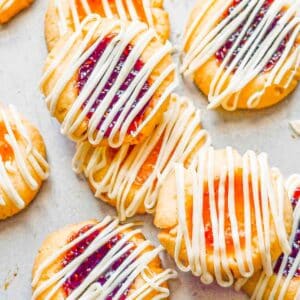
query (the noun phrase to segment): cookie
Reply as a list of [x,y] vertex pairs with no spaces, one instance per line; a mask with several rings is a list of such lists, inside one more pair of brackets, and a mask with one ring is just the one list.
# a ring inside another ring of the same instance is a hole
[[75,31],[79,28],[81,22],[88,14],[93,13],[99,14],[102,17],[106,17],[110,18],[115,17],[123,20],[140,21],[146,23],[150,27],[155,29],[162,42],[164,42],[168,39],[170,32],[170,27],[168,13],[163,8],[163,0],[137,0],[123,1],[115,0],[111,1],[103,0],[98,1],[92,0],[50,0],[45,20],[45,33],[47,45],[49,50],[52,50],[59,38],[68,32]]
[[167,299],[169,295],[167,280],[177,277],[175,271],[169,269],[164,270],[161,265],[159,254],[162,250],[161,246],[156,248],[148,241],[144,237],[140,229],[136,229],[133,223],[121,225],[117,219],[106,217],[100,222],[94,220],[68,226],[48,236],[42,245],[36,258],[33,269],[33,295],[32,299],[100,299],[155,299]]
[[136,214],[151,213],[155,211],[157,197],[159,189],[164,179],[172,171],[174,163],[183,162],[187,167],[195,157],[197,152],[206,147],[210,144],[210,139],[208,134],[201,126],[200,111],[196,109],[191,101],[183,97],[180,97],[174,94],[172,96],[169,108],[165,113],[162,122],[157,127],[148,139],[138,145],[132,146],[125,145],[117,150],[107,147],[93,147],[88,142],[78,143],[77,152],[73,160],[74,170],[78,173],[84,173],[87,178],[91,188],[97,197],[117,208],[119,219],[123,220]]
[[293,299],[299,299],[300,295],[300,252],[299,250],[300,240],[300,176],[296,174],[290,177],[287,182],[287,187],[292,205],[294,210],[293,219],[294,219],[292,232],[289,240],[291,249],[289,253],[281,254],[275,263],[273,269],[273,274],[269,277],[263,272],[256,273],[253,277],[246,281],[238,282],[237,287],[242,284],[242,290],[246,292],[252,299],[260,299],[264,300],[273,299],[282,299],[286,300]]
[[262,1],[250,0],[239,0],[235,1],[229,0],[198,0],[190,16],[187,27],[184,44],[184,56],[181,71],[186,76],[191,76],[195,83],[204,94],[208,96],[209,108],[213,109],[221,106],[225,109],[231,111],[238,109],[259,109],[274,105],[285,98],[295,89],[300,79],[300,36],[299,1],[269,0]]
[[187,169],[181,164],[177,164],[174,171],[163,183],[159,194],[154,223],[161,231],[158,236],[161,243],[175,260],[178,267],[183,271],[191,271],[195,276],[199,276],[203,283],[210,284],[215,280],[220,286],[227,287],[232,286],[235,280],[241,278],[249,278],[257,271],[263,268],[267,274],[272,274],[272,263],[282,251],[286,252],[290,250],[288,239],[292,223],[292,210],[290,202],[284,188],[284,182],[278,169],[270,169],[268,162],[267,155],[263,153],[259,155],[249,151],[241,157],[236,151],[229,147],[223,150],[214,150],[211,146],[208,150],[199,152],[198,159]]
[[34,0],[1,0],[0,3],[0,24],[4,24],[11,20],[14,16],[24,9],[28,7]]
[[62,124],[62,132],[74,141],[88,140],[93,145],[103,144],[117,149],[123,144],[137,144],[150,135],[154,128],[161,120],[163,112],[167,109],[170,95],[177,85],[175,73],[175,67],[170,54],[172,47],[169,43],[164,45],[159,41],[153,29],[148,29],[146,24],[138,22],[128,22],[112,19],[102,19],[97,15],[89,15],[81,25],[81,29],[72,34],[68,34],[63,37],[47,58],[43,77],[41,83],[41,88],[46,97],[46,102],[50,111]]
[[44,180],[48,177],[49,167],[46,158],[46,152],[44,142],[37,128],[30,123],[17,112],[12,105],[7,109],[0,106],[0,220],[5,219],[21,211],[34,199],[40,188]]

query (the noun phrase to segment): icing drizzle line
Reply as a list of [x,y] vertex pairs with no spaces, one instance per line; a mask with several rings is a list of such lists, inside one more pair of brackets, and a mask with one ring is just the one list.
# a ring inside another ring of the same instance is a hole
[[[144,65],[126,90],[122,94],[115,105],[108,111],[115,96],[118,92],[120,86],[126,78],[146,47],[155,36],[155,31],[152,29],[148,30],[145,24],[138,22],[133,22],[128,25],[118,20],[112,20],[109,25],[102,29],[100,37],[93,43],[93,37],[98,28],[102,26],[103,20],[98,15],[92,14],[85,18],[80,27],[69,39],[59,55],[52,63],[43,75],[41,82],[41,88],[69,52],[70,49],[81,35],[87,24],[91,23],[84,37],[78,46],[65,70],[46,99],[50,112],[54,115],[58,100],[65,87],[80,67],[90,56],[96,48],[100,41],[115,30],[118,31],[104,51],[83,88],[71,107],[62,124],[62,133],[75,141],[88,139],[91,144],[96,145],[102,141],[111,122],[115,119],[121,106],[122,112],[109,135],[108,142],[110,146],[116,148],[121,146],[131,123],[149,101],[166,78],[174,72],[176,65],[172,64],[165,68],[152,84],[135,107],[131,109],[132,104],[152,72],[159,63],[172,49],[171,43],[167,43],[159,49],[153,55]],[[74,134],[85,119],[119,60],[125,48],[129,45],[133,38],[137,40],[110,90],[96,109],[88,123],[88,130],[79,138]],[[130,134],[135,137],[153,117],[177,86],[177,80],[174,80],[164,91],[155,106],[149,114],[139,125],[136,131]],[[98,127],[105,115],[105,121]]]
[[[265,73],[267,78],[261,90],[255,92],[248,100],[247,104],[249,108],[254,108],[259,104],[264,93],[268,87],[274,84],[279,85],[286,89],[294,78],[300,66],[300,45],[294,47],[300,32],[300,1],[274,0],[267,12],[240,50],[240,44],[242,40],[248,33],[259,11],[264,4],[266,0],[243,0],[224,18],[223,13],[233,1],[230,0],[220,4],[219,14],[215,13],[208,22],[194,39],[184,58],[181,70],[184,75],[188,76],[204,65],[235,32],[244,23],[242,31],[228,52],[213,78],[210,88],[208,98],[210,103],[208,108],[215,108],[221,105],[228,110],[235,110],[238,106],[240,91],[259,75],[261,71],[271,59],[284,39],[290,35],[280,58],[269,72]],[[189,29],[184,44],[186,46],[200,22],[214,2],[209,2],[203,8]],[[273,30],[269,30],[277,16],[282,10],[284,13],[277,23]],[[214,24],[222,19],[216,27]],[[288,78],[284,77],[288,74]],[[237,51],[237,54],[232,58]]]
[[[98,5],[102,8],[104,14],[100,17],[106,17],[111,18],[116,17],[124,21],[128,20],[137,21],[146,21],[149,26],[153,28],[154,26],[153,17],[150,2],[149,0],[144,0],[140,1],[142,5],[139,9],[143,9],[146,20],[142,20],[141,17],[136,9],[135,0],[115,0],[116,7],[116,11],[114,12],[111,7],[109,0],[100,0]],[[66,10],[63,4],[63,1],[59,0],[55,0],[55,6],[58,12],[59,18],[60,19],[59,24],[60,35],[64,35],[68,30],[68,21],[67,16],[70,15],[76,31],[79,29],[81,20],[78,11],[78,3],[82,8],[86,16],[93,13],[91,5],[89,4],[89,0],[72,0],[66,1],[67,8]]]
[[[92,299],[103,300],[122,283],[122,285],[114,297],[116,299],[131,286],[137,276],[141,276],[145,282],[141,287],[135,290],[125,298],[128,300],[138,299],[142,300],[151,292],[156,291],[157,295],[152,299],[163,299],[169,296],[169,289],[162,286],[163,283],[177,276],[175,271],[168,269],[160,273],[153,273],[147,265],[156,258],[163,249],[161,246],[150,250],[151,241],[145,241],[137,246],[130,242],[133,237],[141,233],[141,229],[134,229],[135,224],[119,225],[119,221],[110,217],[106,217],[102,222],[98,223],[83,234],[68,243],[60,249],[55,252],[40,265],[36,272],[32,282],[32,286],[34,290],[32,299],[37,299],[41,294],[47,290],[49,291],[44,300],[50,300],[64,284],[68,278],[84,261],[88,257],[108,242],[112,238],[122,233],[122,236],[88,275],[69,295],[66,299],[69,300],[79,298],[83,300]],[[101,230],[97,236],[82,253],[60,270],[55,273],[48,279],[37,285],[44,271],[52,264],[70,249],[97,231]],[[96,281],[101,275],[105,274],[106,270],[120,258],[120,256],[130,250],[132,250],[130,254],[103,285]]]
[[[195,109],[193,103],[186,99],[173,94],[171,100],[169,109],[165,113],[162,121],[152,134],[145,142],[131,147],[127,145],[122,146],[115,154],[112,161],[107,161],[107,147],[100,147],[94,148],[87,142],[79,144],[73,160],[73,169],[78,173],[84,172],[84,173],[96,191],[96,197],[101,197],[101,194],[105,194],[112,199],[116,199],[119,218],[123,220],[136,214],[143,200],[147,212],[152,213],[155,209],[158,191],[163,181],[172,169],[175,162],[182,162],[186,163],[192,160],[200,149],[207,147],[210,143],[210,139],[207,132],[200,128],[201,119],[200,115],[200,111]],[[153,153],[157,156],[151,166],[151,170],[145,179],[141,179],[141,184],[128,205],[128,201],[130,193],[139,179],[139,173],[144,164]],[[102,169],[106,169],[105,174],[100,180],[97,175]]]
[[[291,282],[297,273],[299,269],[300,265],[300,253],[299,248],[296,256],[295,256],[293,261],[289,267],[288,271],[286,271],[287,264],[290,264],[290,258],[291,252],[282,255],[280,259],[275,263],[274,268],[277,274],[276,279],[271,288],[267,299],[274,299],[276,295],[276,300],[284,300],[289,288]],[[299,243],[300,210],[300,203],[299,199],[294,199],[297,200],[294,204],[295,205],[293,217],[294,219],[291,236],[289,242],[292,249],[294,242]],[[267,289],[270,277],[263,272],[262,273],[254,291],[251,297],[252,300],[259,299],[266,297],[265,293]],[[300,187],[300,175],[296,174],[290,176],[286,183],[286,188],[288,192],[290,199],[293,199],[296,189]],[[300,296],[300,285],[295,292],[296,298]],[[238,283],[236,287],[238,290],[246,282],[242,280],[241,284]]]
[[[21,119],[19,114],[16,111],[14,107],[10,105],[8,111],[10,118],[7,115],[7,111],[1,108],[0,109],[0,118],[3,123],[5,131],[4,140],[13,152],[14,159],[13,163],[11,160],[4,161],[0,152],[0,190],[20,209],[24,208],[25,203],[21,196],[14,185],[10,177],[13,173],[20,172],[27,186],[33,191],[38,190],[38,183],[30,172],[29,166],[33,168],[36,174],[41,180],[45,180],[49,174],[49,167],[47,162],[38,151],[34,148],[28,132]],[[5,206],[6,204],[5,200],[0,194],[0,206]],[[13,166],[16,165],[17,169]]]
[[[290,249],[284,223],[283,208],[285,195],[282,177],[277,169],[272,169],[272,172],[276,172],[276,180],[269,168],[267,155],[263,153],[257,156],[253,151],[248,151],[242,158],[243,170],[242,168],[244,219],[244,246],[241,242],[235,199],[236,192],[235,177],[236,166],[233,149],[229,147],[226,148],[226,156],[217,187],[215,187],[216,179],[214,174],[215,160],[214,150],[211,146],[208,150],[200,151],[198,158],[188,169],[192,179],[192,195],[193,200],[192,217],[192,232],[190,238],[187,222],[184,167],[182,164],[176,164],[175,171],[177,195],[178,221],[175,251],[174,257],[177,265],[183,272],[191,271],[195,276],[200,276],[203,283],[210,284],[213,280],[213,275],[209,272],[207,262],[207,243],[206,228],[202,216],[204,212],[204,188],[207,183],[208,190],[207,199],[209,207],[207,209],[211,226],[213,243],[211,243],[213,257],[212,261],[216,280],[222,287],[228,287],[234,284],[234,275],[229,267],[233,256],[234,257],[239,271],[242,276],[248,278],[252,276],[254,272],[252,240],[253,232],[251,224],[251,194],[253,198],[253,214],[255,218],[256,233],[258,241],[259,252],[264,269],[267,274],[273,274],[270,244],[270,226],[271,218],[276,221],[274,227],[283,252],[289,253]],[[228,255],[225,233],[226,209],[228,210],[228,216],[230,224],[233,247],[232,256]],[[188,265],[184,265],[179,256],[182,243],[187,248]],[[203,174],[207,174],[207,182]],[[252,187],[250,190],[250,182]]]

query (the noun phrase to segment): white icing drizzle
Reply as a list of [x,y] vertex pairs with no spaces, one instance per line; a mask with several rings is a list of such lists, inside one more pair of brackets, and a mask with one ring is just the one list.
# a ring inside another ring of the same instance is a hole
[[[162,121],[149,138],[144,142],[138,145],[130,147],[124,144],[114,155],[112,161],[106,160],[110,150],[106,147],[93,147],[87,142],[79,144],[73,160],[73,168],[77,173],[84,172],[86,176],[95,190],[96,197],[101,197],[102,194],[106,194],[110,199],[115,199],[120,220],[123,220],[136,214],[141,204],[144,204],[147,212],[152,213],[155,209],[158,191],[163,181],[172,169],[175,162],[181,162],[186,163],[194,157],[199,149],[207,147],[210,143],[210,139],[207,132],[200,127],[201,120],[200,111],[195,109],[193,103],[187,99],[179,97],[173,93],[171,100],[170,107],[165,113]],[[148,158],[161,141],[161,144],[157,158],[154,163],[153,168],[141,185],[137,187],[133,187],[139,175],[139,172]],[[100,179],[97,175],[104,168],[105,173]],[[130,195],[133,189],[137,189],[131,198]]]
[[[142,276],[145,281],[144,285],[133,291],[133,294],[129,294],[126,299],[142,299],[150,293],[156,290],[157,294],[153,299],[163,299],[169,296],[169,289],[161,285],[177,275],[175,271],[168,269],[160,273],[155,273],[150,270],[148,264],[156,258],[163,249],[160,245],[158,248],[148,249],[151,245],[150,241],[145,241],[138,245],[134,245],[130,240],[135,236],[141,234],[141,229],[133,229],[136,225],[132,223],[124,225],[119,225],[119,221],[110,217],[106,217],[102,222],[98,223],[86,232],[53,253],[41,264],[35,273],[32,283],[34,290],[32,299],[36,299],[44,292],[48,290],[47,295],[43,300],[48,300],[52,299],[57,291],[62,287],[64,283],[76,270],[84,261],[88,257],[94,253],[103,246],[111,239],[117,235],[122,234],[121,238],[108,252],[83,281],[66,299],[80,299],[84,300],[91,299],[95,299],[99,300],[104,299],[118,287],[122,282],[122,285],[113,299],[119,299],[122,294],[128,289],[138,276]],[[38,284],[47,268],[53,264],[69,250],[84,239],[100,229],[100,233],[80,255],[60,270],[52,274],[50,278]],[[117,269],[103,285],[97,283],[97,279],[106,272],[110,266],[117,262],[119,258],[130,250],[132,251]]]
[[[147,30],[146,25],[139,22],[134,22],[126,26],[122,21],[112,20],[110,24],[101,29],[101,36],[93,43],[93,37],[96,30],[103,25],[103,19],[96,15],[89,15],[82,23],[80,29],[72,35],[61,52],[48,68],[41,81],[42,88],[57,66],[62,62],[77,39],[81,35],[81,31],[89,23],[91,24],[65,69],[56,83],[52,91],[46,98],[46,102],[53,115],[57,107],[57,103],[62,92],[79,68],[93,52],[103,38],[113,32],[118,32],[109,43],[95,67],[84,87],[72,105],[62,124],[62,133],[76,141],[88,139],[91,144],[96,145],[102,141],[105,133],[118,113],[119,109],[124,106],[123,110],[108,137],[109,146],[116,148],[121,146],[131,123],[143,108],[150,100],[157,90],[169,75],[174,74],[175,64],[171,64],[162,71],[133,109],[131,107],[152,72],[162,59],[172,51],[171,43],[167,43],[155,52],[138,73],[127,89],[123,93],[110,111],[108,109],[114,98],[119,92],[120,87],[126,78],[146,47],[155,36],[154,29]],[[88,131],[79,138],[74,134],[86,119],[86,117],[117,64],[124,50],[135,37],[136,41],[117,78],[106,95],[97,108],[88,122]],[[135,138],[153,117],[168,98],[177,85],[177,78],[163,91],[160,98],[149,114],[131,135]],[[100,128],[97,127],[105,115],[105,119]],[[86,49],[91,42],[93,44]]]
[[[108,0],[99,0],[99,7],[103,8],[104,15],[101,17],[110,17],[108,18],[116,17],[122,20],[143,21],[147,22],[148,25],[153,28],[154,26],[152,11],[150,0],[142,0],[142,7],[139,3],[139,9],[143,10],[146,20],[143,20],[140,15],[136,8],[135,0],[129,0],[125,1],[121,0],[114,0],[117,10],[118,11],[113,11],[110,4]],[[78,30],[80,27],[80,19],[76,3],[76,0],[55,0],[55,6],[59,17],[59,21],[60,35],[65,34],[70,26],[69,19],[73,22],[75,30]],[[92,13],[92,11],[88,0],[78,0],[78,3],[80,3],[86,15]]]
[[1,0],[0,3],[0,10],[4,10],[2,11],[6,10],[11,6],[12,6],[15,1],[16,0]]
[[[192,233],[190,238],[187,221],[186,208],[186,195],[185,170],[182,164],[175,164],[175,175],[176,179],[178,223],[174,257],[177,265],[183,272],[192,271],[193,275],[200,276],[202,283],[210,284],[214,279],[208,268],[205,231],[207,227],[202,218],[204,206],[204,187],[207,183],[208,191],[208,201],[213,242],[212,248],[213,254],[211,261],[217,283],[225,288],[234,284],[234,275],[230,267],[234,261],[240,274],[244,277],[248,278],[252,276],[254,272],[252,241],[254,237],[250,210],[255,217],[255,223],[259,252],[264,269],[268,274],[272,274],[272,265],[270,249],[270,229],[271,219],[282,250],[288,254],[290,250],[283,218],[283,209],[285,194],[281,175],[275,170],[269,170],[267,155],[263,153],[257,156],[253,151],[248,151],[242,158],[242,168],[244,219],[242,227],[237,221],[235,202],[235,171],[237,167],[233,150],[229,147],[226,148],[226,158],[222,166],[219,177],[214,174],[215,164],[215,150],[211,147],[207,150],[200,151],[197,159],[187,170],[192,181],[190,190],[193,199],[192,210]],[[233,245],[233,255],[228,255],[226,248],[225,229],[226,211],[230,222]],[[183,263],[180,257],[181,248],[184,243],[188,260],[187,266]],[[242,229],[246,247],[242,248],[240,237]],[[254,204],[251,209],[251,194]],[[216,191],[218,191],[218,199],[216,199]],[[276,171],[276,179],[273,177]],[[218,184],[214,181],[219,179]]]
[[[268,87],[275,84],[287,89],[300,67],[300,46],[295,44],[300,32],[300,0],[275,0],[259,24],[239,51],[241,41],[248,31],[265,0],[242,0],[227,17],[223,18],[221,14],[233,3],[229,0],[219,4],[218,10],[213,15],[206,25],[205,23],[194,39],[183,60],[181,71],[186,76],[192,74],[209,60],[243,23],[243,29],[220,65],[211,83],[208,98],[210,103],[208,108],[215,108],[221,105],[228,110],[234,110],[238,107],[241,90],[260,74],[263,68],[272,57],[285,37],[290,33],[290,37],[286,45],[284,52],[271,71],[265,73],[266,79],[261,89],[252,94],[247,101],[248,108],[255,108],[260,102],[263,95]],[[203,8],[189,29],[184,44],[185,48],[199,24],[213,3],[213,1]],[[267,31],[279,12],[285,9],[289,5],[273,30]],[[232,53],[240,51],[231,62]]]
[[298,135],[300,135],[300,120],[292,120],[294,121],[290,121],[289,123],[294,132]]
[[[298,254],[290,267],[288,274],[284,276],[285,267],[289,262],[288,260],[290,252],[283,255],[282,261],[274,282],[271,287],[269,285],[270,277],[264,272],[261,274],[251,297],[252,300],[267,299],[271,300],[276,298],[278,300],[284,300],[288,292],[289,286],[295,275],[300,265],[300,250]],[[289,241],[290,247],[292,247],[295,240],[300,220],[300,201],[298,201],[296,206],[294,210],[293,217],[294,220],[292,230]],[[291,200],[296,189],[296,188],[300,187],[300,174],[294,174],[288,178],[285,185],[289,195],[289,197]],[[238,284],[236,288],[239,289],[248,281],[246,280]],[[296,298],[294,299],[298,299],[296,295],[299,295],[300,289],[300,285],[295,292]],[[268,298],[266,292],[268,287]]]
[[[0,118],[4,124],[6,133],[4,137],[5,141],[4,141],[12,150],[14,156],[13,161],[8,161],[4,162],[0,153],[0,190],[5,195],[14,203],[14,205],[20,209],[24,208],[25,203],[14,184],[11,178],[11,174],[18,172],[20,173],[27,186],[33,191],[37,190],[39,186],[37,181],[31,173],[29,166],[33,169],[36,175],[40,180],[44,180],[48,177],[49,171],[49,167],[47,162],[33,145],[32,141],[30,139],[29,134],[21,119],[20,115],[18,114],[13,106],[9,106],[9,117],[4,109],[0,108]],[[3,198],[0,193],[0,205],[4,206],[8,203]]]

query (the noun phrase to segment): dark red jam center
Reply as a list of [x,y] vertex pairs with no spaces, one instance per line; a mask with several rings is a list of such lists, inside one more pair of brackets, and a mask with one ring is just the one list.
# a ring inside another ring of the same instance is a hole
[[[291,269],[298,254],[300,250],[300,223],[299,221],[298,226],[293,243],[291,252],[286,263],[283,274],[284,276],[288,276]],[[294,210],[300,198],[300,188],[297,188],[294,194],[292,199],[291,199]],[[277,275],[279,271],[283,261],[284,255],[282,254],[277,261],[274,268],[274,271]],[[294,276],[295,277],[299,278],[300,276],[300,266],[298,266],[298,268]]]
[[[227,68],[235,58],[240,52],[242,48],[251,36],[254,31],[260,23],[266,14],[272,4],[275,0],[265,0],[265,2],[257,14],[251,25],[246,32],[243,37],[239,45],[235,50],[229,60],[227,64]],[[216,53],[216,57],[219,63],[222,63],[225,58],[232,47],[239,37],[245,25],[244,21],[237,29],[229,38],[220,48]],[[273,68],[282,56],[285,49],[288,41],[290,37],[289,33],[282,41],[277,49],[271,58],[264,67],[262,71],[264,72],[268,72],[273,69]],[[283,15],[283,12],[279,12],[271,24],[267,31],[266,36],[273,30]],[[234,0],[232,4],[224,14],[224,18],[231,14],[234,9],[242,0]],[[236,65],[235,70],[238,69]],[[242,62],[240,61],[238,65]]]
[[[66,295],[69,296],[85,279],[92,271],[118,242],[122,238],[122,234],[118,234],[112,238],[104,245],[98,249],[92,254],[83,261],[83,262],[65,282],[63,286]],[[62,262],[62,266],[65,267],[77,257],[81,255],[96,238],[100,234],[101,230],[97,230],[78,243],[66,253]],[[104,285],[132,252],[132,250],[129,250],[122,256],[117,260],[106,270],[105,274],[103,274],[95,281],[103,285]],[[75,234],[71,237],[70,242],[86,232],[93,227],[89,225],[82,228],[79,232]],[[112,300],[122,286],[126,279],[116,287],[113,292],[108,295],[105,299],[108,300]],[[124,300],[128,294],[129,290],[130,289],[126,289],[119,299]],[[129,245],[126,242],[124,246]]]
[[[80,67],[78,76],[77,85],[78,91],[80,93],[87,82],[97,63],[114,36],[113,35],[109,35],[99,42],[98,46],[85,62]],[[87,116],[90,120],[96,110],[110,90],[118,77],[132,49],[132,45],[128,45],[123,52],[118,61],[114,69],[101,92],[99,94],[96,100],[93,104]],[[139,73],[144,65],[142,61],[138,59],[126,78],[119,88],[112,100],[106,112],[98,124],[98,131],[106,118],[107,114],[111,112],[111,111],[118,102],[120,98],[128,88],[129,86]],[[134,133],[143,120],[148,102],[138,113],[130,125],[127,132],[129,134]],[[129,110],[126,114],[125,120],[150,88],[150,84],[147,80],[134,100]],[[107,130],[103,133],[105,137],[109,137],[110,134],[126,105],[123,105],[117,112]],[[84,103],[83,107],[85,107],[89,99]]]

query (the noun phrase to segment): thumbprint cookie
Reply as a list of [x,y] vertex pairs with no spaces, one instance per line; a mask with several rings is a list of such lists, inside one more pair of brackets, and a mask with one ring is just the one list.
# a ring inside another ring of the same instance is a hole
[[223,150],[215,150],[209,146],[208,150],[200,151],[197,160],[187,169],[181,164],[176,164],[174,172],[163,182],[159,195],[155,218],[155,225],[161,229],[159,239],[162,244],[174,258],[177,265],[183,272],[191,271],[195,276],[199,276],[203,283],[210,284],[215,280],[220,286],[227,287],[232,286],[235,279],[251,277],[255,272],[263,268],[267,274],[272,274],[272,263],[282,252],[289,253],[290,249],[288,238],[292,223],[292,208],[284,187],[283,179],[278,169],[269,169],[267,154],[256,155],[253,151],[248,151],[242,158],[236,151],[229,147]]
[[164,179],[171,171],[175,162],[181,162],[187,165],[196,156],[196,152],[210,144],[210,139],[207,133],[201,126],[200,111],[196,110],[191,101],[184,98],[180,98],[176,95],[172,95],[169,109],[165,113],[162,122],[156,128],[150,137],[142,143],[132,146],[124,145],[117,150],[107,147],[93,147],[87,141],[78,145],[77,152],[74,158],[74,170],[78,173],[83,172],[87,178],[90,185],[96,196],[104,201],[117,208],[119,218],[123,220],[136,214],[153,213],[156,205],[156,201],[159,188]]
[[16,112],[15,107],[11,106],[7,109],[0,106],[0,220],[11,216],[17,213],[26,207],[34,198],[41,187],[42,183],[48,176],[48,165],[45,159],[46,154],[43,140],[38,130],[31,124]]
[[143,299],[168,299],[169,293],[167,281],[176,277],[175,271],[168,269],[164,271],[158,254],[164,249],[160,246],[155,249],[149,241],[145,239],[139,228],[133,223],[122,225],[117,220],[107,216],[102,222],[90,221],[68,226],[48,236],[42,245],[36,258],[33,269],[33,279],[32,283],[33,293],[32,299],[40,300],[51,299],[103,299],[107,300],[114,299],[124,300]]
[[196,84],[208,97],[210,110],[221,106],[226,110],[247,109],[259,109],[274,105],[283,99],[295,89],[300,79],[300,0],[212,0],[198,0],[189,20],[184,43],[184,56],[181,71],[186,76],[191,75]]
[[50,111],[62,124],[62,132],[74,141],[88,140],[92,145],[105,144],[115,148],[119,147],[123,144],[136,144],[147,137],[161,120],[163,112],[167,109],[171,93],[177,86],[175,67],[170,54],[172,47],[169,43],[162,45],[153,29],[148,29],[146,23],[136,22],[126,22],[115,19],[103,19],[94,14],[86,17],[76,32],[64,36],[49,55],[46,62],[44,73],[41,83],[41,88],[46,97],[46,102]]
[[294,175],[289,178],[288,185],[289,196],[291,200],[294,211],[294,218],[293,227],[289,242],[290,242],[291,251],[285,254],[281,254],[273,266],[273,276],[268,276],[263,272],[257,273],[250,279],[246,283],[243,287],[243,290],[253,299],[260,299],[264,300],[279,299],[285,300],[294,299],[300,299],[300,200],[300,175]]
[[14,16],[24,9],[28,7],[34,0],[0,0],[0,24],[2,24],[6,23],[11,20]]
[[80,26],[81,21],[89,14],[94,13],[98,14],[102,17],[112,18],[115,17],[123,20],[140,21],[146,23],[150,27],[155,29],[155,30],[163,43],[168,39],[170,28],[168,14],[163,8],[163,0],[97,0],[50,0],[45,21],[45,32],[48,49],[51,50],[59,39],[63,35],[70,31],[76,31]]

